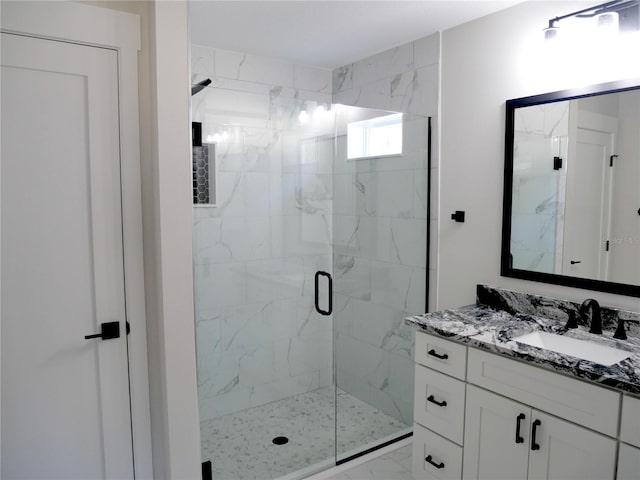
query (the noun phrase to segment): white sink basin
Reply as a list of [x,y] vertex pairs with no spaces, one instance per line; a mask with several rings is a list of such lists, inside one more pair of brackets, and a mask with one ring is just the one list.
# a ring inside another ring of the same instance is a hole
[[631,356],[630,352],[605,346],[592,342],[572,338],[546,332],[533,332],[513,339],[517,342],[587,360],[605,366],[611,366]]

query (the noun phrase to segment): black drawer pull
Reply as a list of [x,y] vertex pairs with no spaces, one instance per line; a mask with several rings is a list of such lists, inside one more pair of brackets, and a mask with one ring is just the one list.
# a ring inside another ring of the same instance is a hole
[[521,421],[525,419],[526,418],[525,414],[522,413],[517,416],[516,436],[515,441],[516,444],[524,443],[524,439],[520,434],[521,425]]
[[438,469],[441,469],[445,467],[445,464],[441,462],[442,463],[435,463],[431,455],[428,455],[424,460],[433,466]]
[[446,354],[441,355],[437,353],[434,349],[432,349],[427,352],[430,355],[435,357],[439,359],[444,359],[442,360],[448,359],[448,354],[444,353]]
[[436,405],[441,407],[445,407],[447,404],[447,402],[443,400],[443,401],[440,402],[436,400],[435,399],[433,395],[429,395],[431,396],[427,397],[427,401],[428,401]]
[[532,428],[531,450],[535,451],[540,449],[540,445],[536,443],[536,439],[537,427],[541,425],[541,421],[537,419],[533,421]]

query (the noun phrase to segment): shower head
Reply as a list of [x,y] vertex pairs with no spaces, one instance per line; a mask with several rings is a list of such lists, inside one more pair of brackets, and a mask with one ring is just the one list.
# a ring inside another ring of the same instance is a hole
[[191,87],[191,95],[193,96],[212,83],[211,79],[205,79]]

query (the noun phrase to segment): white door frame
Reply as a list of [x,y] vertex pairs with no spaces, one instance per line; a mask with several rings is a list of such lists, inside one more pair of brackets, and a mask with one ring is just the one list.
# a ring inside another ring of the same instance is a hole
[[139,136],[138,88],[138,63],[137,56],[140,49],[140,21],[137,15],[77,3],[52,1],[36,2],[3,1],[0,8],[1,31],[113,49],[118,52],[118,72],[121,167],[125,293],[127,316],[132,331],[128,338],[132,427],[136,479],[153,479],[151,442],[149,391],[144,284]]

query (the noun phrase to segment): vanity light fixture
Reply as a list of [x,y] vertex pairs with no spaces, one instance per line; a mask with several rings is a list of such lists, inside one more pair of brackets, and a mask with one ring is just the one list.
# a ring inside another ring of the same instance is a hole
[[548,27],[543,29],[545,40],[552,40],[556,38],[560,32],[559,23],[563,20],[571,18],[592,20],[595,26],[603,31],[613,32],[617,33],[618,31],[620,17],[619,12],[624,12],[626,17],[634,17],[630,23],[631,27],[637,31],[640,4],[640,0],[615,0],[553,18],[548,20]]

